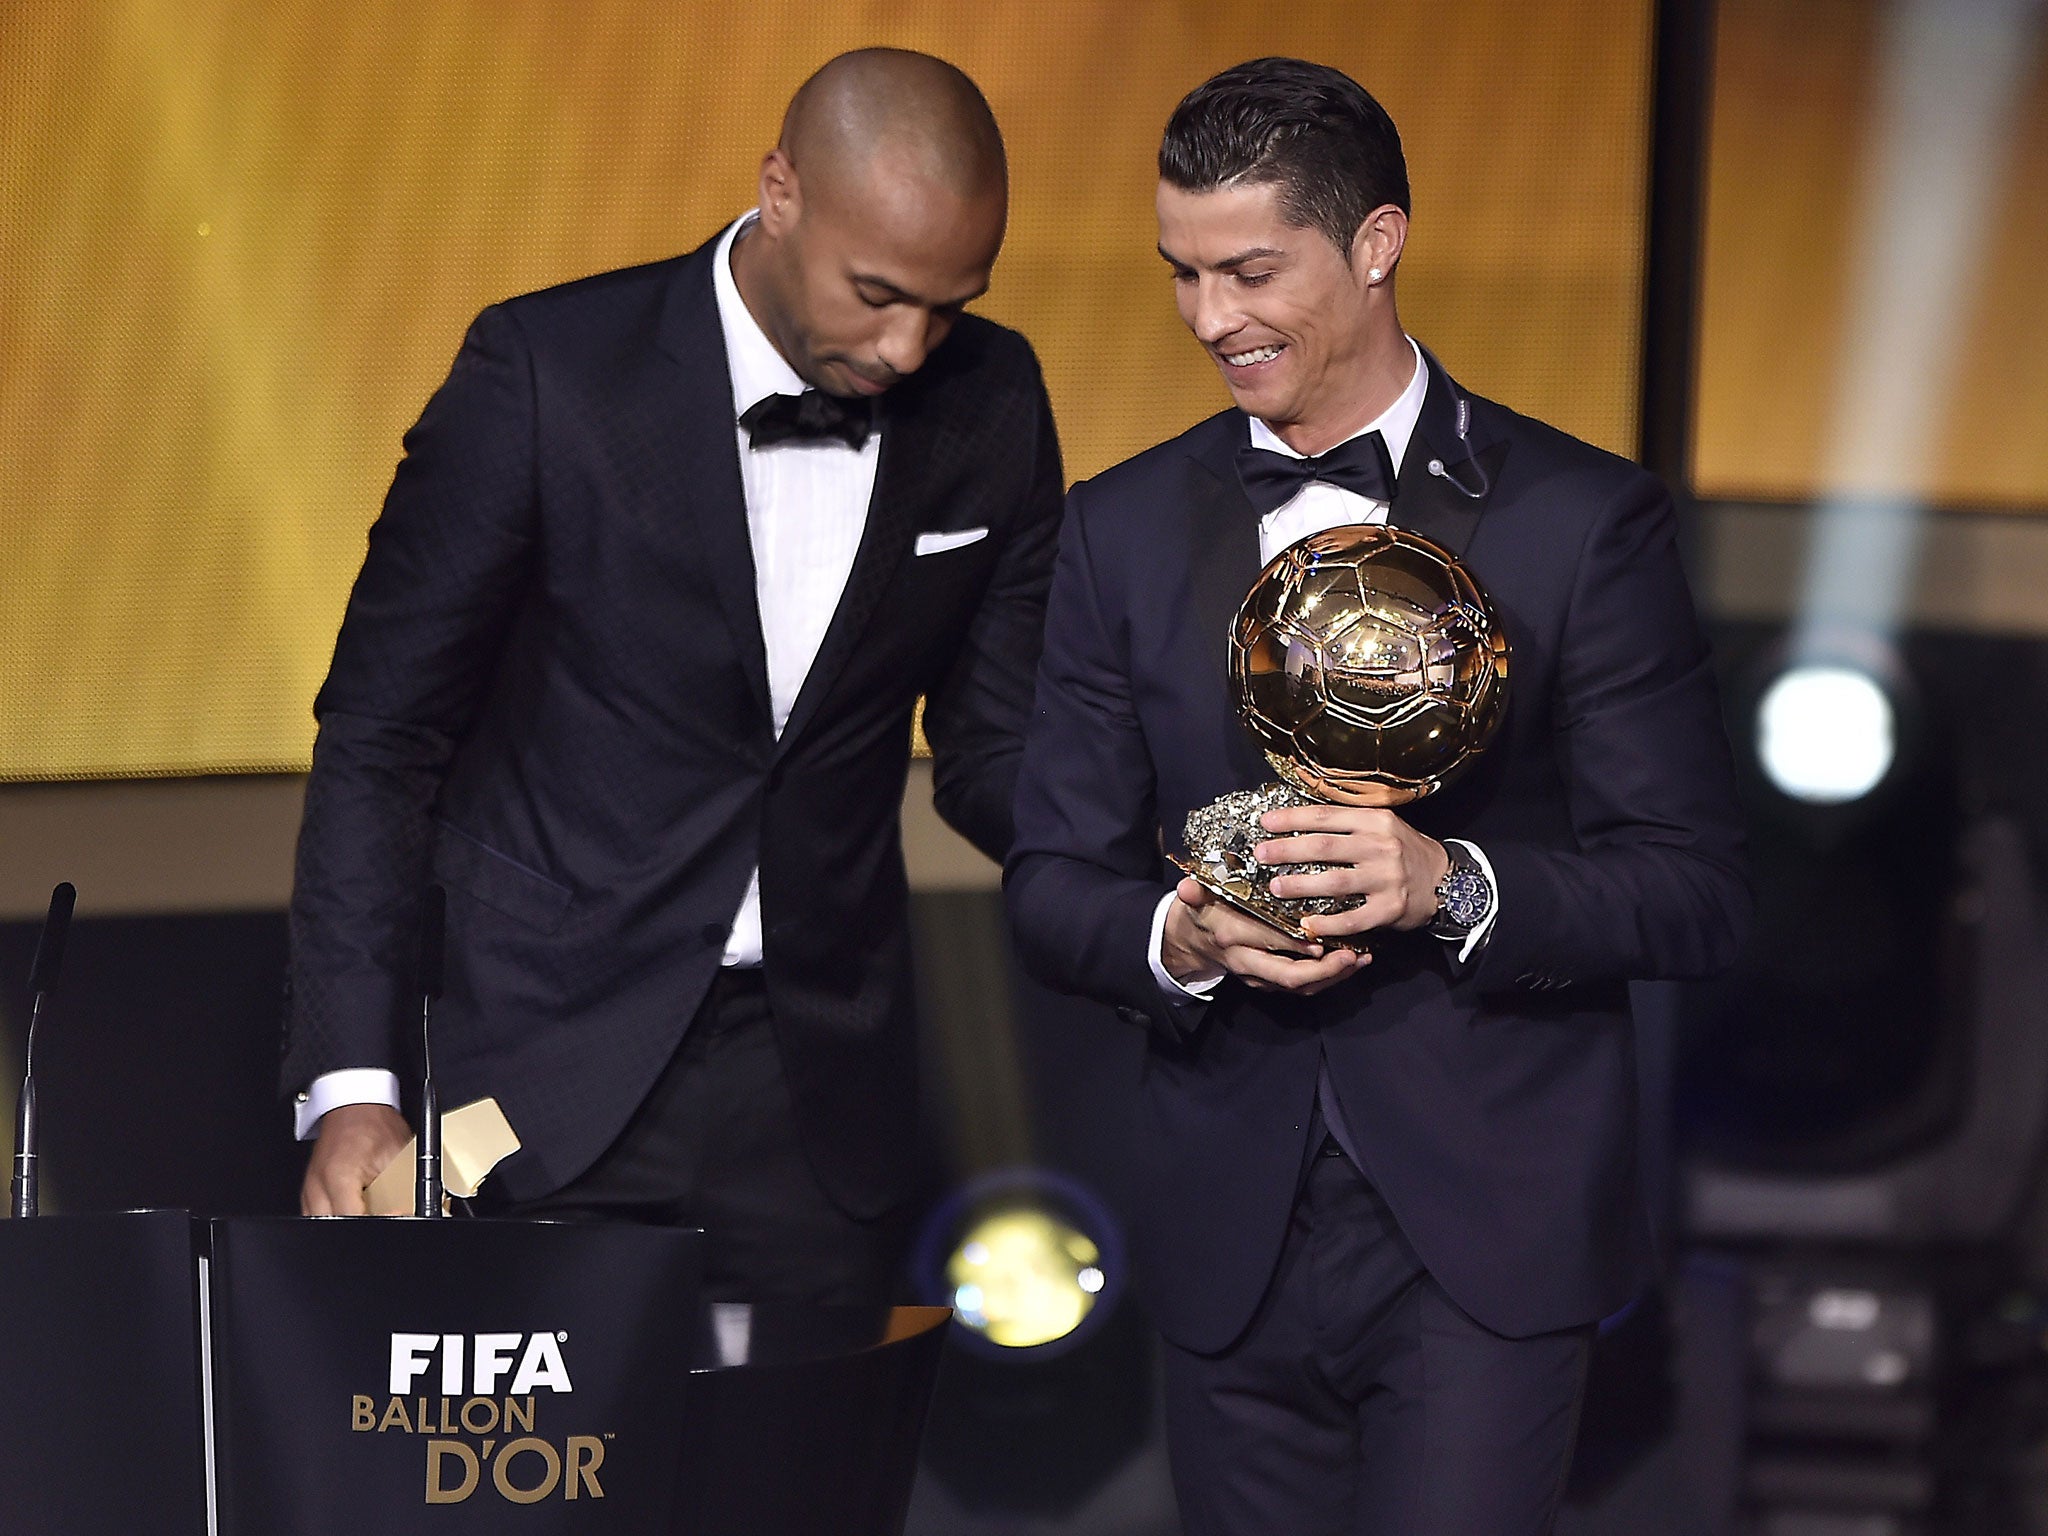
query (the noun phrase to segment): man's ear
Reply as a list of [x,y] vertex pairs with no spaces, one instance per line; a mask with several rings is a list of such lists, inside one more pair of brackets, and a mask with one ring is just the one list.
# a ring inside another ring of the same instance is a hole
[[[1371,285],[1391,279],[1404,248],[1408,222],[1407,216],[1397,205],[1385,204],[1372,210],[1361,223],[1353,238],[1349,262],[1354,276]],[[1370,275],[1376,270],[1379,277]]]
[[773,238],[779,237],[793,227],[801,213],[801,197],[796,170],[785,152],[779,146],[767,153],[762,161],[757,188],[761,228]]

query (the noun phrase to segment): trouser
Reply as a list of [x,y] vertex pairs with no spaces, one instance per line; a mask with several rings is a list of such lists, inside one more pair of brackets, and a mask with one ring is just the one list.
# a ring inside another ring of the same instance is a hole
[[1544,1536],[1552,1529],[1569,1468],[1591,1345],[1592,1327],[1521,1339],[1498,1336],[1465,1315],[1428,1275],[1375,1189],[1329,1139],[1306,1168],[1274,1279],[1245,1335],[1227,1350],[1209,1357],[1166,1347],[1168,1449],[1187,1536]]
[[801,1142],[759,969],[722,969],[680,1045],[620,1135],[589,1169],[557,1192],[487,1213],[558,1220],[614,1220],[703,1227],[707,1240],[706,1299],[716,1301],[791,1301],[866,1306],[895,1302],[907,1244],[907,1211],[863,1221],[841,1211],[820,1185]]

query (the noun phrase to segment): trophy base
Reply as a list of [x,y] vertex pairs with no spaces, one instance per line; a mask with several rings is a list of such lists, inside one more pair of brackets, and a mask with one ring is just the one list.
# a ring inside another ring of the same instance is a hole
[[1293,787],[1275,781],[1257,789],[1230,792],[1188,815],[1183,835],[1191,859],[1173,861],[1210,892],[1247,915],[1299,941],[1369,953],[1369,939],[1359,936],[1317,938],[1301,926],[1308,917],[1333,915],[1360,906],[1365,898],[1289,898],[1272,895],[1269,882],[1278,874],[1322,873],[1337,866],[1317,862],[1265,865],[1256,858],[1256,848],[1273,835],[1265,831],[1261,817],[1275,809],[1325,804]]
[[[1296,918],[1264,901],[1254,892],[1212,876],[1188,861],[1175,857],[1171,861],[1206,890],[1239,912],[1297,941],[1321,945],[1326,951],[1342,947],[1365,955],[1371,952],[1367,935],[1317,936],[1306,930]],[[1348,910],[1347,906],[1332,906],[1331,910]]]

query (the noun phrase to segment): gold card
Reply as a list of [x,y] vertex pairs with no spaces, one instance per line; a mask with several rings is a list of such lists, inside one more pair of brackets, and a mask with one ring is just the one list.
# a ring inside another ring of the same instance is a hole
[[[447,1196],[466,1198],[473,1196],[496,1165],[521,1146],[495,1098],[487,1097],[442,1113],[442,1177]],[[369,1213],[376,1216],[409,1216],[414,1214],[416,1180],[417,1142],[416,1137],[388,1164],[366,1191]]]

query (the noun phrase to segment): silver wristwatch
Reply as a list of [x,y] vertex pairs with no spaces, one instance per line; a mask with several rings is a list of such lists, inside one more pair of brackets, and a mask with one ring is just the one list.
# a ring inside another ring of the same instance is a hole
[[1449,868],[1434,890],[1439,909],[1427,926],[1429,932],[1443,939],[1463,939],[1486,917],[1493,904],[1493,888],[1484,871],[1462,847],[1446,844]]

